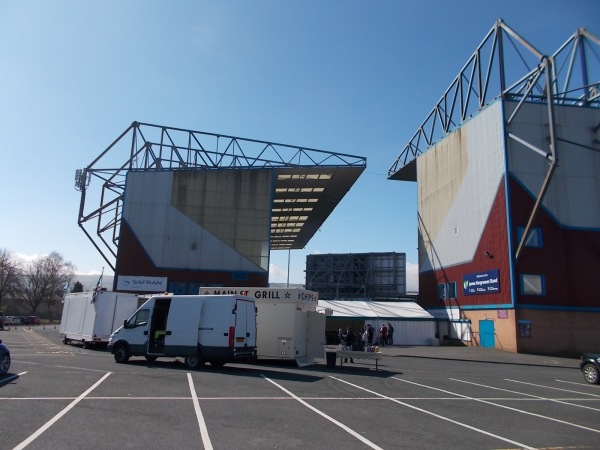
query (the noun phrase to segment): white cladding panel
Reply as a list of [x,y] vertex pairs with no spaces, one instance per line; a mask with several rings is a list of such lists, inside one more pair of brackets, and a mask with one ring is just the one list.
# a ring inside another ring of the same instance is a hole
[[[542,206],[564,227],[600,229],[600,132],[593,129],[600,123],[600,110],[594,108],[555,106],[558,165],[549,184]],[[518,142],[509,138],[507,142],[509,170],[531,194],[533,198],[537,197],[549,168],[549,161],[537,152]],[[549,126],[548,111],[546,105],[524,104],[508,126],[507,131],[544,152],[550,153],[549,144]],[[507,118],[517,105],[507,103]]]
[[450,266],[472,260],[484,229],[495,198],[501,186],[502,178],[505,171],[504,152],[504,142],[502,122],[502,103],[496,102],[426,152],[417,159],[419,226],[419,264],[421,272],[432,270],[441,266]]
[[430,345],[435,336],[436,330],[436,322],[432,320],[431,321],[389,320],[366,320],[364,325],[371,324],[376,330],[374,337],[374,344],[380,344],[377,330],[385,323],[388,327],[388,323],[392,325],[394,329],[393,339],[394,345],[410,346],[411,345]]
[[[268,261],[268,230],[260,246],[267,247],[267,252],[262,248],[257,251],[264,256],[254,254],[254,259],[250,259],[228,243],[208,230],[172,204],[174,171],[162,172],[128,172],[123,215],[123,219],[127,222],[144,249],[156,265],[162,267],[187,267],[191,269],[220,270],[260,271],[266,269],[256,264],[256,261]],[[193,191],[186,201],[192,208],[203,201]],[[266,202],[265,195],[261,194],[262,202]],[[239,247],[244,248],[245,244],[241,243]],[[226,196],[233,195],[229,191]],[[227,228],[225,223],[222,228]]]

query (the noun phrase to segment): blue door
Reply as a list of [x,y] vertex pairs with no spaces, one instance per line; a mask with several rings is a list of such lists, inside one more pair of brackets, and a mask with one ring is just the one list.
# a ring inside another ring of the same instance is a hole
[[495,342],[494,321],[490,320],[479,320],[480,337],[480,341],[481,347],[488,348],[495,348]]

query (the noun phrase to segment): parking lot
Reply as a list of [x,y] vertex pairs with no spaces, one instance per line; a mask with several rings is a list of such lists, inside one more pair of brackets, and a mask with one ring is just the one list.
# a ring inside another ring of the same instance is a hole
[[179,361],[166,359],[150,363],[142,358],[132,358],[128,364],[118,365],[107,351],[62,345],[57,327],[30,326],[0,332],[0,338],[12,349],[12,363],[8,374],[0,378],[0,448],[13,449],[205,448],[288,449],[302,447],[336,449],[382,448],[506,449],[511,448],[598,448],[600,439],[600,386],[585,384],[576,360],[512,354],[487,349],[443,347],[386,348],[378,371],[373,361],[361,360],[328,369],[324,359],[306,367],[260,362],[252,365],[234,364],[192,372]]

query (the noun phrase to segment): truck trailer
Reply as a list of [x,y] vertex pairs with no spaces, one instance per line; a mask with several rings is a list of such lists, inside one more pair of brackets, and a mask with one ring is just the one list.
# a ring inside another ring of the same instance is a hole
[[259,359],[272,360],[294,360],[298,366],[313,365],[315,358],[324,358],[324,353],[326,322],[326,315],[317,311],[318,299],[318,292],[294,288],[219,287],[207,287],[199,289],[202,294],[225,295],[244,295],[254,300],[257,308],[257,355]]
[[79,343],[85,347],[91,344],[97,345],[99,344],[106,345],[113,331],[122,325],[124,319],[128,318],[138,308],[138,296],[134,294],[129,294],[107,291],[98,291],[97,293],[91,292],[72,293],[65,296],[60,327],[60,336],[64,344]]
[[193,370],[199,368],[207,362],[214,366],[220,367],[228,362],[252,360],[256,358],[256,308],[253,300],[244,296],[182,295],[163,294],[152,296],[135,311],[110,337],[108,348],[117,363],[126,363],[131,356],[143,356],[149,361],[153,361],[160,357],[183,357],[186,365]]

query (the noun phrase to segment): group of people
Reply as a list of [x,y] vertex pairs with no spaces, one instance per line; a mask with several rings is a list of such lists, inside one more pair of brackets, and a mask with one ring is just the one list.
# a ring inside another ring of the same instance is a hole
[[392,325],[388,321],[387,327],[385,323],[382,324],[379,330],[380,344],[382,347],[392,345],[394,344],[393,339],[394,329]]
[[[387,326],[384,322],[379,329],[379,345],[383,347],[395,344],[393,343],[394,327],[388,321]],[[351,327],[347,327],[346,332],[341,327],[338,331],[338,336],[340,344],[344,345],[353,349],[358,340],[356,334]],[[363,326],[359,338],[362,342],[362,346],[372,346],[375,334],[375,329],[370,323],[365,326]]]

